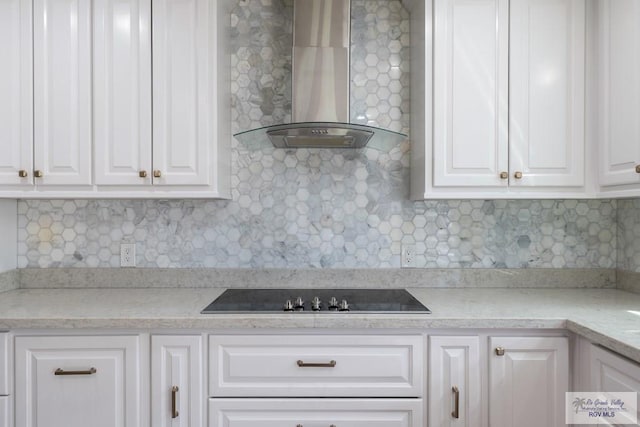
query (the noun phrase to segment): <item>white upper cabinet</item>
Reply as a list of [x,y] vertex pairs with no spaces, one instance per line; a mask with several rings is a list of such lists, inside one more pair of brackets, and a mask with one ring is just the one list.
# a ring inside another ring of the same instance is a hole
[[639,189],[640,179],[640,3],[636,0],[599,0],[597,12],[598,21],[597,25],[599,38],[597,46],[598,54],[598,114],[599,128],[597,135],[600,145],[599,177],[601,187],[624,186],[618,189]]
[[230,198],[230,56],[228,50],[231,0],[157,0],[152,5],[150,0],[4,0],[0,4],[0,54],[7,59],[0,73],[0,198]]
[[500,178],[500,173],[508,170],[508,56],[509,0],[434,0],[434,91],[433,148],[434,152],[433,179],[434,186],[506,186],[508,181]]
[[212,23],[215,19],[215,4],[207,0],[156,0],[153,9],[153,51],[154,73],[153,87],[154,103],[153,157],[154,171],[154,184],[179,185],[210,185],[210,177],[207,169],[212,153],[210,146],[216,124],[211,122],[215,108],[215,80],[211,75],[216,56],[212,53]]
[[92,183],[92,155],[91,60],[91,2],[84,0],[34,0],[34,124],[34,170],[36,185],[88,185]]
[[95,181],[97,185],[136,185],[151,183],[151,0],[94,0],[94,52],[94,93]]
[[451,198],[528,198],[589,197],[593,184],[585,179],[585,165],[589,162],[585,138],[585,39],[586,17],[585,0],[438,0],[428,1],[404,0],[412,15],[412,94],[412,147],[411,198],[416,199]]
[[0,4],[0,54],[2,61],[0,72],[0,184],[19,185],[28,185],[32,183],[33,110],[32,20],[32,5],[30,1],[16,0],[2,0]]
[[509,111],[510,169],[512,176],[511,185],[519,186],[568,187],[580,187],[584,185],[585,145],[584,117],[585,101],[585,35],[586,13],[584,0],[511,0],[510,51],[510,94]]

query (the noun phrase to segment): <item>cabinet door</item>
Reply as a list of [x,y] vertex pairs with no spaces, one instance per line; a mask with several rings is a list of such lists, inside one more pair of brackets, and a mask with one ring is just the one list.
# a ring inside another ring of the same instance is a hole
[[567,187],[584,185],[585,143],[584,127],[585,73],[585,0],[510,0],[510,85],[509,89],[510,105],[510,125],[509,129],[510,151],[510,184],[516,186],[530,186]]
[[481,367],[478,337],[449,337],[429,336],[429,403],[428,407],[429,427],[476,427],[481,425]]
[[[590,353],[591,365],[591,390],[599,392],[631,392],[640,393],[640,365],[629,361],[613,353],[592,345]],[[620,413],[615,416],[624,417],[624,414]],[[620,425],[627,424],[633,424],[630,422],[626,423],[620,422]],[[640,419],[640,411],[638,411],[638,419]],[[617,421],[624,421],[622,418]],[[605,423],[600,425],[610,425]]]
[[334,426],[343,427],[416,427],[423,426],[423,399],[268,399],[264,398],[258,399],[242,398],[244,399],[209,399],[209,427],[281,427],[285,426],[324,427]]
[[[560,337],[522,338],[515,337],[491,337],[489,408],[490,422],[491,427],[540,427],[565,427],[565,392],[569,391],[568,346],[568,338]],[[504,354],[496,350],[503,349]]]
[[210,15],[216,4],[207,0],[158,0],[153,3],[152,19],[153,31],[153,160],[154,177],[152,182],[156,185],[209,185],[209,179],[210,145],[215,142],[210,124],[214,113],[212,109],[213,85],[209,76],[213,59],[211,54],[212,46],[211,32],[216,26]]
[[434,0],[434,118],[433,141],[434,153],[433,178],[434,186],[506,186],[508,181],[500,178],[501,172],[508,170],[508,56],[509,0]]
[[9,412],[9,397],[5,396],[4,397],[0,397],[0,427],[10,427]]
[[202,351],[202,338],[198,336],[153,336],[151,345],[152,363],[152,426],[157,427],[204,427],[203,408],[205,399]]
[[600,0],[598,6],[600,42],[599,46],[600,56],[599,60],[600,98],[599,107],[600,127],[599,138],[601,150],[600,163],[600,185],[607,186],[640,183],[640,173],[636,173],[636,167],[640,165],[640,93],[640,10],[640,3],[636,0]]
[[141,396],[138,336],[105,336],[101,337],[15,337],[16,392],[15,396],[16,414],[16,425],[22,427],[137,427],[141,425]]
[[76,185],[91,184],[92,141],[91,84],[91,2],[84,0],[34,0],[34,123],[34,167],[42,173],[42,177],[35,180],[37,185]]
[[[0,55],[2,59],[0,70],[0,154],[0,184],[21,185],[32,185],[33,109],[33,101],[32,88],[33,84],[32,45],[32,1],[16,0],[2,0],[0,4]],[[18,172],[22,170],[26,173],[27,177],[21,177]]]
[[11,394],[9,383],[9,337],[7,333],[0,333],[0,396],[7,395]]
[[[151,184],[151,0],[94,0],[94,86],[95,183],[99,185],[138,185]],[[147,171],[146,177],[140,177],[140,171]]]

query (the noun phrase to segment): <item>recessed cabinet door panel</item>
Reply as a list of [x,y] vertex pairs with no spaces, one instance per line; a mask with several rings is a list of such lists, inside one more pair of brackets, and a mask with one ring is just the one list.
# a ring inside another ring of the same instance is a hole
[[91,83],[91,2],[84,0],[34,0],[34,107],[35,119],[34,168],[42,173],[42,177],[35,180],[37,185],[76,185],[91,184],[92,140]]
[[98,337],[16,337],[16,389],[15,398],[17,427],[139,427],[141,423],[141,397],[138,336],[117,337],[102,336]]
[[9,414],[9,397],[4,396],[6,397],[0,397],[0,427],[10,427]]
[[[95,155],[96,185],[141,185],[151,184],[151,0],[94,0],[94,60]],[[146,177],[140,177],[140,171],[146,171]]]
[[481,426],[482,405],[481,400],[481,367],[478,337],[451,337],[429,336],[429,407],[428,414],[430,427],[472,427]]
[[265,399],[209,399],[209,427],[282,427],[286,426],[323,427],[335,426],[340,427],[416,427],[423,426],[422,409],[423,399]]
[[214,25],[210,16],[214,4],[207,0],[159,0],[153,2],[153,98],[154,102],[153,121],[153,164],[155,185],[209,185],[208,165],[213,133],[210,124],[212,113],[212,89],[208,75],[211,71],[210,28]]
[[198,336],[152,336],[152,427],[203,427],[203,409],[205,401],[202,350],[202,338]]
[[510,184],[516,186],[584,186],[585,142],[584,119],[585,78],[585,0],[511,0],[510,7],[510,112],[509,138],[510,142]]
[[599,17],[600,51],[600,112],[599,116],[601,120],[599,139],[601,149],[600,166],[600,183],[604,186],[608,186],[640,183],[640,173],[636,173],[636,166],[640,165],[640,25],[640,3],[636,0],[600,0],[598,12]]
[[[0,71],[0,184],[21,185],[32,185],[33,112],[32,23],[32,5],[30,1],[18,0],[2,0],[0,4],[0,56],[2,60]],[[22,178],[18,172],[22,170],[28,174]]]
[[500,178],[500,173],[508,170],[508,25],[509,0],[436,0],[434,4],[435,24],[434,41],[434,165],[433,176],[434,186],[506,186],[508,181]]
[[0,333],[0,396],[12,394],[10,389],[9,382],[9,362],[10,358],[9,351],[9,337],[8,333]]
[[[568,380],[568,339],[563,337],[540,337],[530,338],[508,337],[491,337],[489,406],[490,423],[491,427],[561,427],[565,427],[565,392],[569,391]],[[504,350],[500,356],[495,350],[499,348]]]

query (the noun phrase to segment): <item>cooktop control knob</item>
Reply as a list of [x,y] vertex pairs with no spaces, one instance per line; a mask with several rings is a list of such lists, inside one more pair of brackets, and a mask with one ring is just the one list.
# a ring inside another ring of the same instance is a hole
[[303,311],[304,309],[304,301],[302,297],[297,297],[295,301],[294,306],[295,310],[299,311]]
[[333,311],[337,311],[338,309],[338,303],[336,298],[332,296],[328,304],[328,309]]
[[342,300],[339,307],[339,311],[349,311],[349,305],[347,301],[348,300]]
[[286,312],[290,312],[294,310],[293,305],[294,304],[290,301],[292,300],[286,300],[283,310]]
[[316,296],[312,299],[311,303],[311,307],[313,311],[320,311],[321,309],[321,299],[320,301],[319,297]]

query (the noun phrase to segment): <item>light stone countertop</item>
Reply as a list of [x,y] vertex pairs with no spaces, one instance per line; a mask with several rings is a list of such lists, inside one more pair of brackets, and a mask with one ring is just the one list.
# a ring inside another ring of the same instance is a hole
[[225,314],[203,315],[199,312],[222,292],[223,288],[146,288],[112,289],[18,289],[0,293],[0,328],[5,330],[44,328],[133,329],[246,329],[269,328],[328,328],[351,329],[394,328],[474,328],[521,328],[568,329],[640,363],[640,295],[612,289],[522,289],[468,288],[464,289],[414,288],[408,290],[432,310],[432,314],[367,315],[330,313]]

